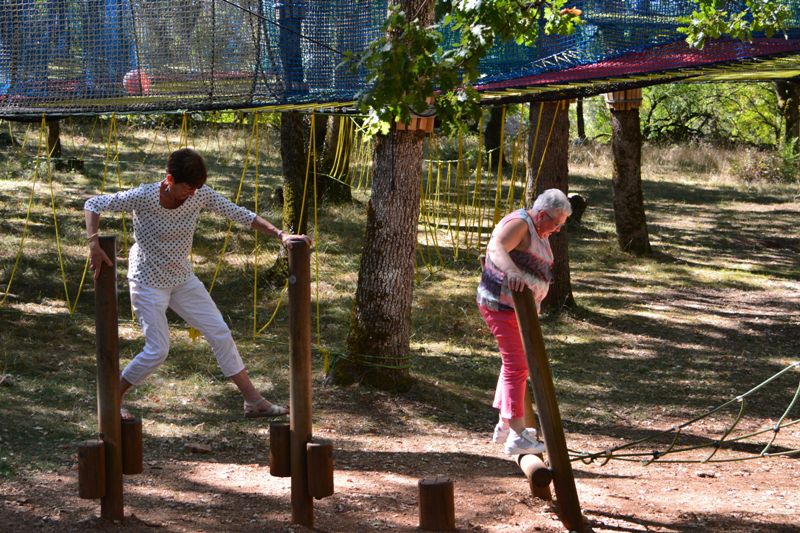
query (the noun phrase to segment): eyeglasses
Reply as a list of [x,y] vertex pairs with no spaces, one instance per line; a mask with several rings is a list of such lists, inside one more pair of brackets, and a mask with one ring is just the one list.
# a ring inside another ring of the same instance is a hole
[[564,222],[557,224],[555,219],[547,212],[543,211],[544,215],[548,218],[554,227],[554,231],[557,232],[565,226],[566,220],[566,218]]

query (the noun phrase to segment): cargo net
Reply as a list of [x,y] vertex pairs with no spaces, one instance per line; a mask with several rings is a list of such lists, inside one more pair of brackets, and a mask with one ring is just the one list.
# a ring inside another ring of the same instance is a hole
[[231,109],[251,106],[351,100],[363,83],[363,73],[354,72],[342,63],[344,49],[360,53],[378,35],[386,13],[386,2],[357,0],[321,2],[302,1],[202,0],[141,1],[137,0],[5,0],[0,8],[0,115],[97,113],[115,111],[155,111]]
[[[339,107],[353,101],[365,87],[365,73],[351,70],[343,61],[347,51],[358,57],[380,33],[387,9],[387,0],[160,0],[4,0],[0,9],[0,117],[93,113],[231,109],[268,106]],[[677,30],[679,17],[690,14],[694,8],[692,1],[634,1],[586,0],[573,3],[583,11],[584,24],[571,36],[541,36],[536,47],[528,47],[500,42],[483,61],[480,88],[487,92],[515,87],[545,86],[563,94],[596,94],[643,73],[652,76],[638,83],[666,81],[668,73],[699,66],[727,64],[800,51],[800,25],[796,7],[789,32],[771,39],[759,38],[748,44],[724,39],[710,44],[701,51],[688,49]],[[452,43],[456,36],[444,29],[445,43]],[[575,81],[596,83],[575,88]]]

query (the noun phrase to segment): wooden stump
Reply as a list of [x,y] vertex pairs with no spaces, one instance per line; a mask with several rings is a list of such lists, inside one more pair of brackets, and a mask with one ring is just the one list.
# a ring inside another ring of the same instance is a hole
[[316,499],[320,499],[332,495],[334,491],[333,460],[333,445],[330,441],[322,440],[312,440],[312,442],[307,443],[308,487],[309,494]]
[[418,482],[419,502],[419,527],[424,530],[439,531],[455,531],[454,490],[453,481],[445,477],[439,477],[431,479],[423,479]]
[[79,497],[86,499],[96,499],[105,496],[105,461],[104,444],[102,440],[98,439],[84,441],[78,445],[79,487]]
[[143,473],[142,422],[140,418],[135,417],[131,419],[122,419],[121,424],[122,462],[122,472],[126,475],[133,475]]
[[270,475],[277,477],[291,477],[290,446],[290,425],[286,422],[275,422],[270,424],[269,440],[270,444],[269,451],[269,459]]

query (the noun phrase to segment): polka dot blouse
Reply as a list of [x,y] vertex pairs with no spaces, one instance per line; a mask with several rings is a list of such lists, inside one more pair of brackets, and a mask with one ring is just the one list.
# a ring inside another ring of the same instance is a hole
[[183,283],[193,274],[189,259],[193,237],[200,214],[203,209],[208,209],[221,216],[250,228],[256,216],[254,212],[233,203],[206,185],[200,188],[180,206],[174,209],[168,209],[160,205],[160,182],[142,185],[127,191],[96,196],[86,201],[84,209],[98,214],[104,211],[128,212],[133,214],[135,244],[130,248],[128,278],[143,285],[160,288],[173,288]]

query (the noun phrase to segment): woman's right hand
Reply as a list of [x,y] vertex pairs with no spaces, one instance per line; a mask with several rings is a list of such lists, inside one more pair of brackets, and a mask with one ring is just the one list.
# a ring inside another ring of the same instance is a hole
[[109,266],[114,265],[99,244],[98,239],[94,239],[89,242],[90,252],[89,257],[90,267],[93,272],[93,277],[96,281],[99,278],[102,266],[105,264]]

